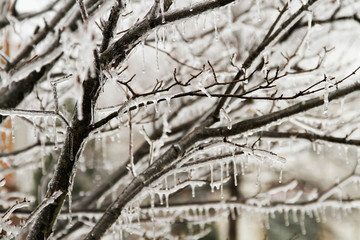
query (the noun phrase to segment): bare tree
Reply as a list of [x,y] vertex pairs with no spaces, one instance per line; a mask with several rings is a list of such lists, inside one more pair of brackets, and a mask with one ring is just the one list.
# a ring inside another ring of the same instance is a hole
[[[200,238],[212,234],[216,224],[226,226],[228,239],[240,239],[246,230],[245,224],[253,223],[266,228],[259,238],[275,238],[270,227],[277,223],[287,226],[288,234],[275,239],[295,239],[301,234],[326,235],[326,219],[337,219],[340,213],[352,214],[350,210],[360,208],[358,197],[360,132],[358,128],[360,117],[357,104],[360,85],[357,74],[359,70],[359,3],[355,1],[310,0],[268,1],[203,0],[199,1],[145,0],[122,1],[80,0],[53,1],[42,6],[33,1],[2,0],[0,4],[1,58],[0,122],[11,119],[11,124],[2,128],[1,147],[14,142],[15,150],[4,149],[0,154],[2,165],[2,201],[1,236],[10,239],[100,239],[103,235],[115,238],[170,239]],[[10,173],[16,173],[16,187],[10,189],[6,176]],[[308,227],[313,218],[316,224]]]

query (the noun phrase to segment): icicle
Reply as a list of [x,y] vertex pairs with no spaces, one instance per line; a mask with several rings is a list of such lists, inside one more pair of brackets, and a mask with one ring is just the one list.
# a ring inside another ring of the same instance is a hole
[[261,21],[261,14],[260,9],[261,5],[260,7],[260,1],[262,0],[256,0],[256,7],[258,19],[258,21]]
[[231,220],[236,220],[235,207],[230,206],[230,210]]
[[146,42],[145,37],[144,40],[143,38],[141,42],[142,54],[142,72],[144,75],[146,71],[145,56],[145,40]]
[[182,21],[181,23],[182,31],[182,35],[185,36],[185,21]]
[[[244,164],[245,160],[243,160],[239,163],[241,163],[241,175],[244,176],[245,174],[245,162]],[[246,152],[245,154],[245,158],[249,157],[248,156]]]
[[120,228],[119,229],[120,240],[123,240],[123,235],[122,224],[119,224]]
[[195,18],[195,31],[197,36],[199,37],[200,33],[199,28],[199,21],[200,15],[197,15]]
[[193,169],[190,169],[188,172],[188,179],[190,179],[191,181],[193,174]]
[[235,152],[234,151],[232,160],[233,164],[234,179],[234,185],[237,186],[237,169],[235,156]]
[[272,142],[273,141],[270,140],[266,141],[267,150],[270,151],[271,151],[271,146]]
[[174,186],[178,185],[177,184],[177,176],[175,171],[173,175],[174,179]]
[[52,118],[53,126],[53,131],[54,137],[53,135],[54,145],[54,149],[56,150],[58,149],[57,134],[56,121],[56,117],[54,117]]
[[325,80],[324,93],[324,114],[326,117],[328,113],[329,95],[329,87],[331,83],[328,77],[325,76]]
[[106,140],[106,136],[104,136],[104,138],[103,136],[101,140],[102,156],[103,162],[106,162],[107,160],[107,151]]
[[214,25],[215,39],[217,42],[219,39],[219,35],[217,25],[217,20],[218,22],[217,16],[215,11],[213,11],[213,16],[214,14],[213,18],[214,22],[213,23]]
[[172,26],[172,34],[173,32],[172,37],[172,41],[175,42],[176,40],[176,28],[174,24]]
[[343,146],[344,154],[345,161],[346,165],[349,165],[350,164],[348,156],[348,151],[349,147],[347,146]]
[[157,102],[157,100],[154,100],[152,101],[154,105],[155,112],[158,113]]
[[281,184],[282,183],[283,173],[283,166],[281,166],[279,177],[279,183]]
[[156,70],[159,71],[159,52],[158,47],[159,43],[158,34],[158,29],[156,29],[155,32],[155,40],[156,56]]
[[166,50],[166,37],[165,32],[166,28],[164,27],[161,28],[162,32],[162,36],[163,46],[164,50]]
[[200,82],[198,84],[199,90],[205,94],[208,98],[212,99],[212,96],[211,95]]
[[341,98],[340,103],[340,111],[339,115],[342,116],[343,116],[344,108],[344,106],[345,98]]
[[213,170],[213,166],[214,165],[210,164],[210,172],[211,182],[210,185],[212,194],[214,191],[214,178],[213,180],[214,176]]
[[227,8],[227,15],[228,25],[231,29],[232,27],[233,16],[232,14],[231,5],[228,5]]
[[44,129],[45,137],[49,137],[50,139],[50,133],[48,129],[49,126],[48,125],[49,120],[48,122],[49,118],[50,117],[44,117],[43,119],[44,125]]
[[165,15],[164,2],[166,0],[160,0],[160,12],[162,19],[162,23],[165,23],[165,16],[164,13]]
[[314,211],[315,218],[317,223],[320,223],[321,221],[320,215],[318,209],[315,208]]
[[220,110],[220,114],[224,120],[225,119],[227,122],[227,128],[230,130],[232,127],[232,121],[230,117],[227,113],[222,107]]
[[11,139],[12,143],[15,143],[15,126],[14,128],[15,123],[14,120],[15,116],[11,115],[10,114],[11,122]]
[[167,176],[165,176],[164,181],[164,187],[167,192],[168,188]]
[[290,225],[289,220],[289,214],[288,216],[289,211],[286,207],[284,210],[284,216],[285,226],[289,226]]
[[192,195],[193,199],[195,196],[195,186],[196,188],[195,184],[190,184],[192,191]]
[[84,88],[80,87],[80,91],[78,99],[76,104],[77,108],[77,116],[78,120],[82,120],[83,118],[83,111],[82,107],[83,93],[84,95],[83,90],[83,89]]
[[159,192],[158,194],[160,203],[160,205],[163,205],[163,194]]
[[220,196],[221,194],[221,199],[224,199],[223,186],[223,179],[224,181],[223,172],[223,163],[221,162],[219,162],[220,166],[220,182],[221,180],[220,189],[221,193]]
[[306,235],[305,220],[305,213],[302,209],[300,217],[300,223],[301,231],[303,235]]
[[307,15],[308,25],[307,31],[306,42],[306,47],[308,51],[310,48],[310,39],[312,24],[312,15],[313,15],[311,11],[308,11],[306,15]]
[[57,95],[56,82],[51,82],[51,84],[53,92],[54,99],[55,111],[57,113],[59,112],[58,97]]
[[154,193],[152,192],[148,193],[150,194],[150,204],[151,210],[151,214],[150,218],[151,216],[151,220],[154,224],[154,218],[155,214],[154,211],[155,213],[154,209],[155,205]]
[[256,186],[260,186],[260,179],[261,169],[261,165],[258,161],[257,163],[257,167],[256,176]]
[[[132,120],[131,111],[128,112],[129,120],[129,153],[130,157],[131,171],[134,177],[137,176],[135,166],[134,160],[133,147],[133,137]],[[104,151],[107,149],[103,150]]]
[[241,212],[241,210],[240,206],[236,206],[235,209],[237,216],[240,216]]
[[205,31],[206,29],[206,19],[207,21],[206,16],[208,15],[204,14],[203,17],[204,15],[203,28],[202,30]]
[[166,209],[169,210],[169,194],[167,193],[163,194],[165,195],[165,201]]
[[167,193],[169,187],[168,186],[167,177],[165,177],[164,182],[165,188],[165,192],[164,196],[165,194],[165,200],[166,208],[168,211],[169,207],[169,193]]
[[265,74],[267,74],[268,68],[269,59],[269,55],[270,55],[268,51],[264,51],[262,55],[264,63],[261,71]]
[[226,177],[230,176],[229,169],[229,161],[226,161],[225,165],[226,163]]
[[46,173],[45,154],[46,154],[45,152],[45,148],[46,136],[42,135],[40,135],[39,140],[40,138],[41,150],[41,157],[42,169],[42,173],[45,177]]
[[270,228],[269,217],[269,213],[265,213],[265,227],[268,231]]
[[168,105],[169,112],[171,112],[171,104],[170,106],[171,97],[166,97],[165,99]]
[[314,141],[312,143],[312,148],[313,152],[317,152],[317,143],[318,142]]
[[296,224],[298,222],[297,211],[296,209],[293,209],[292,213],[293,215],[293,220]]

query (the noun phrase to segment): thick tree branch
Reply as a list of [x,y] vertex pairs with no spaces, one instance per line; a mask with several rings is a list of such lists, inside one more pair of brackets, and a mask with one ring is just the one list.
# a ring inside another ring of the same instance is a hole
[[106,26],[104,26],[103,33],[103,38],[102,43],[100,49],[100,53],[104,52],[108,47],[110,41],[113,37],[113,32],[117,24],[122,8],[124,7],[121,1],[122,0],[118,0],[111,10],[110,15],[106,24]]
[[59,213],[67,195],[71,184],[73,175],[75,172],[74,168],[79,154],[82,151],[84,142],[90,132],[89,127],[92,117],[93,102],[96,102],[98,95],[98,91],[100,84],[98,75],[91,77],[89,72],[89,77],[83,84],[83,91],[87,94],[83,94],[81,111],[82,111],[81,118],[79,114],[77,106],[70,126],[67,131],[63,147],[60,154],[53,178],[50,180],[47,196],[51,196],[55,192],[60,190],[63,193],[56,199],[54,203],[47,206],[38,214],[27,238],[28,239],[45,239],[49,237],[52,232],[53,226]]

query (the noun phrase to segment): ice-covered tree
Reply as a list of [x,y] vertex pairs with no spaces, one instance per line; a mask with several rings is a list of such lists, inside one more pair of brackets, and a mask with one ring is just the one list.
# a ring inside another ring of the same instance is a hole
[[[357,216],[360,205],[358,198],[360,146],[360,114],[358,108],[359,95],[360,1],[340,0],[246,0],[64,0],[60,1],[2,0],[0,4],[0,120],[2,124],[0,140],[1,178],[1,237],[23,239],[99,239],[104,236],[113,239],[197,239],[203,237],[238,239],[293,239],[304,236],[309,240],[320,236],[344,234],[336,225]],[[358,228],[354,225],[347,226],[345,239],[353,239]],[[257,236],[249,231],[249,224],[256,226]]]

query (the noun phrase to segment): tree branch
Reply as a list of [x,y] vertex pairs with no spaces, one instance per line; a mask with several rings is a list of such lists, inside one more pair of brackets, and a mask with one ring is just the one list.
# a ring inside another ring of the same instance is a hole
[[215,0],[197,4],[190,7],[179,10],[167,12],[159,16],[146,18],[140,22],[136,24],[125,33],[119,40],[114,43],[106,50],[102,53],[100,59],[102,64],[105,65],[115,61],[114,63],[117,64],[121,63],[125,58],[128,53],[138,44],[142,36],[151,30],[159,26],[163,25],[183,19],[191,17],[212,9],[221,7],[235,1],[233,0]]
[[75,4],[75,0],[68,0],[67,2],[51,20],[50,22],[45,25],[45,27],[36,34],[31,42],[26,45],[11,62],[11,63],[6,64],[5,69],[8,72],[13,68],[22,60],[29,56],[34,47],[46,37],[50,31],[53,31],[55,27],[58,23],[66,14],[73,6]]
[[[112,224],[117,220],[126,204],[136,197],[137,194],[145,187],[153,182],[165,173],[169,171],[176,166],[174,163],[178,157],[182,156],[185,152],[197,142],[206,139],[216,137],[225,137],[239,134],[252,129],[258,128],[275,121],[319,106],[324,103],[324,97],[320,96],[294,105],[279,111],[262,116],[242,121],[234,124],[230,130],[227,127],[209,128],[198,127],[189,134],[185,136],[169,149],[156,161],[142,173],[133,179],[133,180],[124,190],[105,212],[102,217],[89,233],[85,239],[87,240],[94,239],[99,239]],[[342,97],[352,92],[360,90],[360,83],[355,84],[329,93],[329,101]]]
[[261,131],[254,134],[261,137],[278,138],[292,138],[294,137],[298,139],[306,139],[312,142],[317,140],[335,143],[342,144],[358,146],[360,146],[360,140],[354,140],[345,138],[347,137],[342,138],[324,135],[314,134],[310,133],[290,132],[286,132],[266,131]]
[[[62,55],[62,53],[49,63],[41,67],[40,71],[33,71],[25,78],[19,81],[12,82],[12,83],[5,87],[0,90],[0,108],[14,108],[23,101],[26,96],[31,93],[34,87],[41,78],[54,66],[57,61]],[[0,114],[0,123],[6,118]]]

